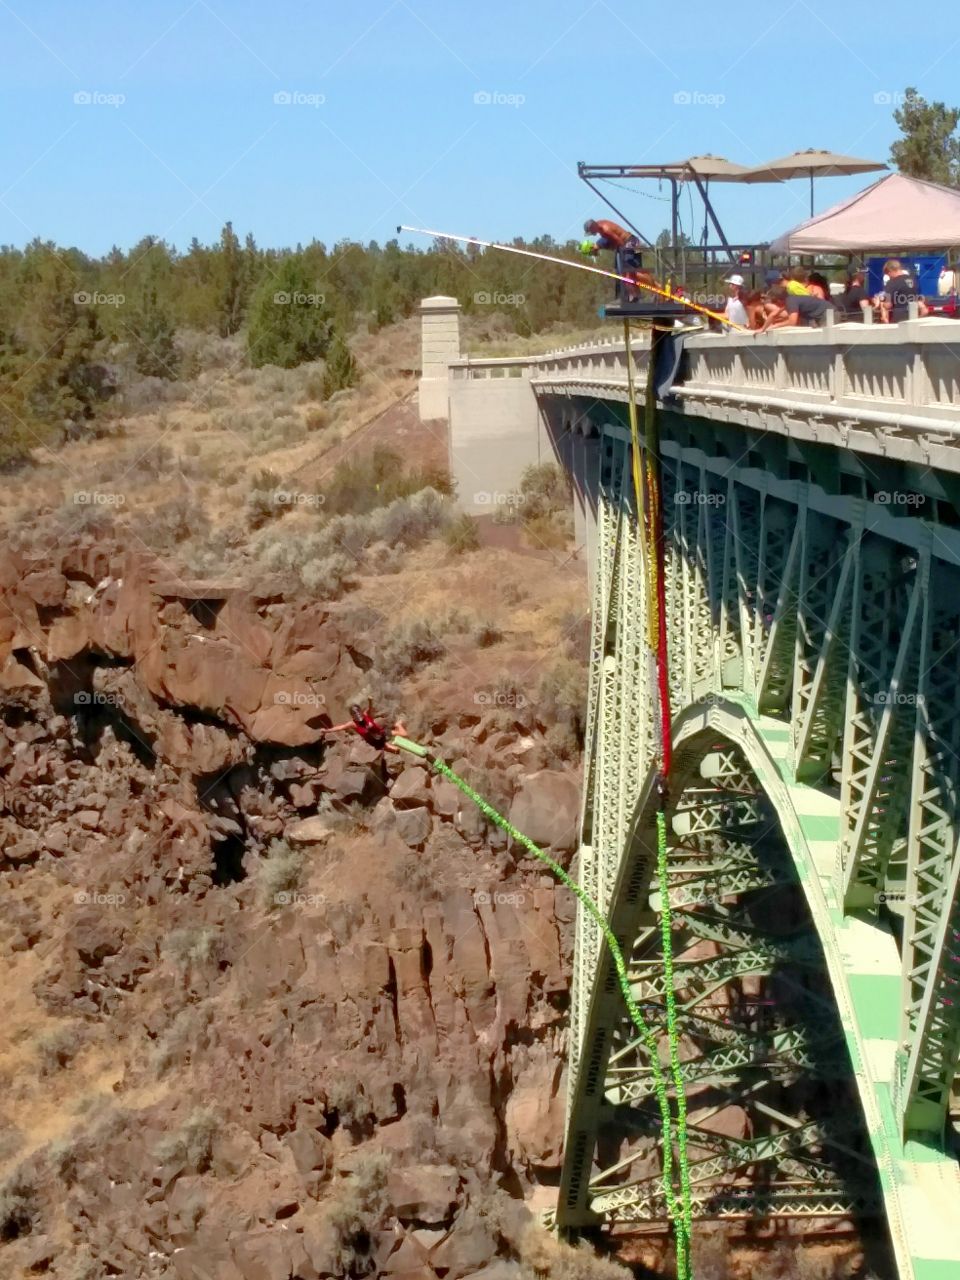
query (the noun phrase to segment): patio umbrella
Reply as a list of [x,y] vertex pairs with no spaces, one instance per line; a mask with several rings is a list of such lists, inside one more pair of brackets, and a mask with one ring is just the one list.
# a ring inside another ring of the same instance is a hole
[[766,164],[756,166],[740,176],[739,180],[747,184],[779,181],[808,176],[810,184],[810,215],[814,213],[814,177],[858,174],[879,171],[887,168],[886,164],[813,148],[803,151],[799,151]]
[[681,167],[688,170],[701,179],[713,182],[738,182],[742,180],[742,176],[750,171],[749,167],[709,154],[694,156],[686,160]]

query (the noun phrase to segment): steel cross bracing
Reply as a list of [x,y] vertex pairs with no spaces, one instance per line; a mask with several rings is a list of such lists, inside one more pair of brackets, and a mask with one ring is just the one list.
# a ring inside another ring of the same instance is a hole
[[[697,1212],[718,1216],[843,1213],[882,1201],[901,1275],[946,1280],[938,1264],[960,1266],[960,1174],[952,1151],[951,1099],[960,1045],[960,532],[825,485],[841,471],[818,454],[810,467],[785,466],[782,440],[769,446],[759,435],[663,412],[661,420],[670,683],[675,729],[670,858],[677,997],[690,1057],[687,1075],[693,1124],[705,1090],[711,1106],[743,1106],[753,1139],[782,1130],[748,1090],[761,1076],[787,1099],[797,1086],[841,1090],[845,1057],[876,1163],[870,1171],[839,1142],[825,1141],[801,1186],[774,1141],[759,1173],[756,1150],[730,1149],[712,1188],[696,1187]],[[593,626],[580,875],[603,907],[630,960],[635,995],[650,1008],[654,1035],[662,1036],[651,793],[656,727],[651,664],[645,647],[647,587],[642,538],[633,505],[629,438],[619,404],[609,403],[601,426]],[[654,1171],[629,1181],[656,1154],[651,1140],[616,1118],[651,1106],[650,1067],[626,1021],[608,960],[589,921],[579,916],[575,948],[567,1143],[557,1220],[560,1225],[655,1219],[664,1210]],[[768,915],[786,901],[801,915],[787,931]],[[746,998],[759,992],[774,992],[776,1017]],[[719,1018],[720,1005],[742,1013]]]

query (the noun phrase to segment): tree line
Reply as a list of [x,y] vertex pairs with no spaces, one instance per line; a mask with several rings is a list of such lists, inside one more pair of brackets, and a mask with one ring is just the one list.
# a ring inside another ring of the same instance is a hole
[[[359,326],[375,331],[414,313],[423,297],[442,293],[457,297],[467,313],[502,312],[510,329],[526,336],[556,321],[582,322],[593,315],[609,288],[600,277],[511,255],[438,240],[421,249],[391,240],[384,244],[343,241],[330,248],[318,241],[291,249],[262,249],[249,234],[242,242],[228,221],[217,243],[207,246],[194,239],[184,253],[150,235],[126,252],[116,248],[100,258],[37,239],[22,249],[0,245],[0,467],[23,460],[35,445],[94,430],[99,409],[112,390],[118,365],[150,377],[175,380],[181,373],[176,334],[188,330],[241,337],[253,367],[271,364],[289,368],[308,360],[326,360],[325,393],[329,395],[352,382],[357,374],[348,342]],[[560,244],[545,235],[529,243],[516,239],[512,244],[570,259],[577,255],[576,242]]]

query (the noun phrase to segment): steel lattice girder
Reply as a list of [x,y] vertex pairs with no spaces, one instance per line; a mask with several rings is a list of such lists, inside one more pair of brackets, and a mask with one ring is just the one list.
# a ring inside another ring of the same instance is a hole
[[[852,1190],[845,1184],[839,1183],[813,1188],[780,1188],[772,1190],[750,1186],[730,1188],[715,1192],[694,1192],[691,1199],[696,1219],[766,1219],[773,1216],[818,1218],[841,1217],[875,1217],[884,1205],[874,1189]],[[596,1211],[620,1223],[665,1222],[669,1216],[662,1194],[633,1192],[626,1189],[596,1198]]]
[[[753,860],[771,861],[774,847],[769,837],[770,820],[757,787],[735,751],[710,752],[689,762],[700,776],[689,779],[679,795],[670,825],[685,840],[707,841],[712,847],[711,874],[716,877],[719,897],[728,898],[734,893],[724,874],[729,850],[733,877],[739,880],[753,851]],[[823,965],[815,945],[794,927],[782,938],[763,937],[763,930],[746,918],[728,912],[718,918],[708,914],[705,926],[721,933],[728,947],[721,955],[685,960],[679,937],[686,932],[695,943],[699,930],[685,927],[692,914],[678,916],[678,957],[675,968],[676,988],[683,993],[679,1024],[683,1033],[699,1040],[697,1032],[710,1031],[709,1019],[686,1017],[697,1003],[710,1000],[716,992],[744,974],[769,974],[786,965],[792,970]],[[713,1179],[764,1163],[770,1166],[762,1182],[777,1186],[788,1172],[794,1181],[807,1144],[815,1137],[825,1140],[823,1125],[811,1124],[802,1129],[789,1127],[744,1143],[699,1129],[691,1129],[692,1146],[713,1146],[717,1154],[694,1162],[696,1179]],[[798,1078],[792,1037],[739,1031],[733,1052],[728,1037],[721,1037],[720,1056],[732,1083],[743,1071],[730,1073],[735,1060],[740,1068],[763,1067],[759,1080],[745,1092]],[[663,996],[664,986],[657,955],[648,953],[656,932],[643,928],[629,966],[636,998],[642,1002]],[[649,1082],[620,1065],[630,1046],[618,1050],[605,1069],[605,1097],[640,1105],[650,1094]],[[614,1111],[620,1131],[656,1132],[659,1122],[656,1112],[624,1112],[622,1105]],[[592,1181],[589,1194],[593,1211],[610,1200],[605,1183],[638,1156],[629,1154],[611,1169],[601,1173]],[[810,1185],[835,1179],[837,1170],[807,1161],[805,1178]],[[710,1060],[704,1068],[690,1072],[690,1084],[714,1082],[716,1064]],[[832,1045],[832,1064],[821,1073],[814,1065],[811,1076],[838,1079],[836,1044]],[[674,863],[684,875],[691,864],[689,848],[674,849]],[[809,1057],[815,1041],[807,1041]],[[600,1064],[591,1064],[595,1077]],[[787,1170],[784,1158],[794,1161]]]
[[[804,1075],[807,1079],[836,1080],[848,1078],[850,1070],[849,1058],[841,1036],[831,1033],[817,1041],[805,1027],[796,1027],[764,1037],[748,1032],[741,1032],[738,1041],[722,1043],[700,1057],[684,1062],[683,1073],[686,1084],[729,1083],[747,1070],[763,1071],[776,1078]],[[618,1068],[613,1054],[607,1076],[608,1083],[607,1100],[614,1105],[637,1101],[650,1096],[653,1091],[654,1074],[649,1066],[633,1065]],[[634,1041],[624,1047],[637,1052],[640,1046]],[[684,1022],[684,1033],[690,1035],[691,1027]]]
[[[741,1174],[749,1167],[755,1167],[788,1154],[801,1160],[806,1156],[805,1173],[798,1175],[815,1184],[836,1181],[836,1173],[816,1157],[808,1157],[808,1146],[829,1144],[831,1139],[845,1132],[839,1125],[825,1126],[816,1121],[750,1140],[737,1139],[690,1126],[690,1147],[713,1151],[713,1155],[690,1160],[691,1185],[697,1185],[714,1179],[722,1174]],[[623,1187],[658,1189],[660,1176],[658,1172],[624,1183]],[[594,1182],[594,1201],[605,1193],[602,1173]],[[789,1171],[795,1178],[799,1167],[795,1159]],[[655,1133],[658,1126],[654,1123],[649,1126],[649,1133]]]
[[[867,921],[883,940],[891,896],[902,902],[901,996],[889,995],[887,979],[875,978],[879,1010],[904,1009],[893,1101],[903,1137],[939,1144],[960,1051],[960,650],[960,533],[924,521],[742,463],[744,452],[735,445],[715,454],[707,443],[719,428],[673,431],[662,427],[667,601],[672,709],[678,718],[677,752],[683,752],[684,717],[728,725],[738,735],[749,722],[757,741],[770,742],[770,715],[786,727],[787,746],[777,770],[792,788],[776,802],[786,830],[800,832],[801,813],[841,812],[839,837],[828,836],[837,852],[833,884],[816,870],[828,903],[835,894],[840,916],[815,913],[835,984],[845,985],[850,959],[840,959],[843,911]],[[599,774],[623,775],[605,759],[626,719],[642,744],[640,776],[617,783],[617,818],[605,830],[624,834],[620,849],[603,848],[611,922],[625,946],[653,921],[648,898],[652,861],[637,820],[649,790],[653,705],[647,692],[632,702],[624,686],[611,694],[609,733],[601,739],[594,709],[588,731],[583,858],[598,860],[594,844],[605,804],[597,805]],[[593,1151],[604,1075],[620,1011],[611,975],[590,926],[579,917],[577,952],[589,958],[575,971],[568,1146],[559,1221],[588,1220],[584,1166]],[[629,451],[625,431],[613,426],[602,437],[613,463],[598,515],[609,531],[628,516]],[[880,1125],[880,1100],[860,1067],[858,1079],[876,1150],[895,1171],[909,1156]],[[911,1275],[909,1213],[888,1184],[884,1196],[902,1275]],[[693,876],[679,876],[670,889],[673,906],[698,906],[709,897],[711,858],[701,858]],[[848,1041],[859,1056],[869,1038],[866,979],[857,978],[853,1007],[845,993]],[[802,879],[814,873],[803,841],[790,835],[791,850]],[[590,707],[599,707],[599,657],[595,654]],[[620,626],[644,631],[643,615],[630,620],[620,612]],[[772,886],[783,882],[773,865],[760,870]],[[960,1223],[960,1183],[951,1220]],[[585,1066],[590,1072],[589,1088],[576,1078]],[[701,495],[677,503],[676,492]],[[616,645],[605,654],[616,665]]]

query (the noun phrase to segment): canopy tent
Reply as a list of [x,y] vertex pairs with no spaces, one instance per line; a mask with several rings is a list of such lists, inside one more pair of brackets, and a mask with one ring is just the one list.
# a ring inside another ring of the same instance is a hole
[[771,252],[784,254],[841,253],[874,250],[879,252],[937,250],[960,245],[960,191],[892,172],[853,197],[800,224],[771,243]]
[[814,211],[814,176],[837,176],[879,171],[886,168],[885,163],[857,158],[819,149],[810,148],[755,167],[742,174],[738,180],[748,184],[790,180],[795,178],[808,177],[810,185],[810,212],[812,218]]

